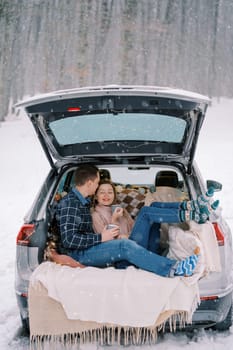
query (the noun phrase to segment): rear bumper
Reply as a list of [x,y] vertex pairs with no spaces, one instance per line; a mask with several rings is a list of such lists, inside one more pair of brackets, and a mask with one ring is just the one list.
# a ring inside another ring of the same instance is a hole
[[196,327],[200,326],[201,327],[207,327],[215,324],[224,321],[227,316],[232,305],[232,293],[230,293],[224,296],[224,297],[213,300],[206,300],[202,301],[198,308],[194,313],[192,323],[192,327],[196,328]]
[[[228,319],[228,315],[231,309],[232,303],[232,292],[225,296],[214,300],[203,300],[199,306],[193,314],[192,323],[180,328],[179,322],[177,322],[176,327],[176,331],[193,331],[196,329],[215,327],[223,322],[223,323],[228,320],[225,325],[225,329],[221,326],[222,330],[225,330],[231,326]],[[166,322],[165,329],[167,332],[171,332],[170,324]]]
[[23,296],[20,294],[16,293],[16,298],[18,306],[20,313],[21,319],[24,320],[28,320],[29,316],[28,307],[28,300],[27,296]]

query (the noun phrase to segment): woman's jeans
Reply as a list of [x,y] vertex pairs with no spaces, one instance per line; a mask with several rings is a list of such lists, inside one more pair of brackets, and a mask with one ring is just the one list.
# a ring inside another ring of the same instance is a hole
[[146,206],[141,208],[138,214],[136,221],[129,237],[132,240],[136,242],[143,247],[155,253],[159,253],[160,239],[160,225],[162,222],[171,223],[175,223],[180,222],[180,214],[179,216],[180,202],[153,202],[150,207]]
[[165,277],[169,276],[171,268],[175,263],[176,261],[156,254],[146,249],[149,239],[149,233],[152,223],[156,222],[160,223],[162,222],[171,223],[180,222],[179,211],[180,203],[163,203],[155,202],[149,207],[143,207],[140,211],[129,239],[118,239],[105,242],[96,245],[90,248],[83,250],[76,250],[70,253],[69,255],[81,263],[88,266],[103,267],[110,266],[115,263],[125,261],[136,266],[141,269],[146,270]]

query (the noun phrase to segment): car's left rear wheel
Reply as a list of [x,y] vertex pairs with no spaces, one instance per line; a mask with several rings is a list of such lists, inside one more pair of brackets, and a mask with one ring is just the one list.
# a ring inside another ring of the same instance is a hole
[[31,334],[30,333],[29,324],[29,320],[27,317],[26,319],[21,317],[22,329],[24,334],[27,335]]

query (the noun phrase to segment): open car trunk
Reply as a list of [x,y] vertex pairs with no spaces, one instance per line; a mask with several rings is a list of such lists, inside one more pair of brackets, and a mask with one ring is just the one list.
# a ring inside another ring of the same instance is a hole
[[125,159],[130,162],[130,158],[143,157],[149,163],[154,160],[169,159],[177,162],[182,160],[183,164],[190,171],[196,147],[198,137],[204,118],[209,99],[204,96],[186,91],[166,88],[133,86],[129,87],[120,86],[110,87],[102,87],[84,88],[60,91],[38,97],[18,104],[18,106],[24,107],[35,128],[43,148],[52,166],[54,166],[54,160],[68,162],[83,159],[87,161],[94,157],[115,159]]

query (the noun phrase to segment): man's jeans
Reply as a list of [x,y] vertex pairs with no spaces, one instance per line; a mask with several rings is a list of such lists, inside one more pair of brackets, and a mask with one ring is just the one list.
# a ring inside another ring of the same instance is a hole
[[171,223],[180,222],[179,211],[180,203],[161,203],[155,202],[149,207],[143,207],[140,211],[131,234],[130,239],[121,239],[104,242],[87,249],[78,251],[78,250],[72,252],[68,254],[81,263],[88,266],[103,267],[110,266],[117,262],[126,261],[144,270],[146,270],[162,276],[169,276],[171,268],[176,262],[176,261],[156,254],[146,249],[149,241],[149,234],[151,225],[155,222],[164,222]]

